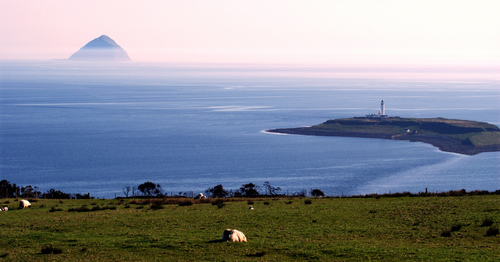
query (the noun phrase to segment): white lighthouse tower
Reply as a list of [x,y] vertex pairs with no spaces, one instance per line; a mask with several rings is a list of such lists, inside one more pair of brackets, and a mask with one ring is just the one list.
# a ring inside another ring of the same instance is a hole
[[380,114],[381,116],[385,116],[386,115],[385,112],[385,105],[383,99],[381,102],[381,107]]

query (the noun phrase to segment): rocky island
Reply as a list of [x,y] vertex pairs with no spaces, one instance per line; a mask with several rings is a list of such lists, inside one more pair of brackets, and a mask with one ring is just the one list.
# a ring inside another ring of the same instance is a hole
[[495,152],[500,151],[500,130],[497,126],[484,122],[438,118],[411,118],[389,117],[370,117],[359,117],[329,120],[321,124],[308,127],[273,129],[266,131],[274,133],[306,135],[351,137],[374,138],[397,140],[406,140],[414,142],[422,142],[431,144],[437,147],[442,151],[451,152],[468,155],[473,155],[484,152]]
[[108,61],[129,61],[131,60],[124,49],[118,45],[115,41],[106,35],[103,35],[89,42],[79,50],[69,57],[69,60],[86,61],[101,61],[99,62]]

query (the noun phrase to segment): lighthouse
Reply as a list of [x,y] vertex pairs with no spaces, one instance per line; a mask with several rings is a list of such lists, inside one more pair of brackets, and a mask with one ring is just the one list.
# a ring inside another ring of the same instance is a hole
[[381,104],[380,115],[383,116],[387,115],[385,113],[385,105],[383,100],[382,99]]

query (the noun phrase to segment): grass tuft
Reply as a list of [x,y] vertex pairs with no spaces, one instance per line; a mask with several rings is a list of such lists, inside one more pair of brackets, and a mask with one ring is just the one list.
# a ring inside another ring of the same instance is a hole
[[493,222],[492,218],[488,217],[486,217],[482,222],[481,227],[484,227],[493,225],[494,222]]
[[452,232],[457,231],[458,231],[462,228],[462,224],[455,224],[451,226],[451,230]]
[[494,226],[490,226],[490,227],[486,232],[486,236],[495,236],[499,234],[499,230],[498,228]]
[[441,233],[441,237],[451,237],[451,232],[449,231],[444,231]]
[[263,257],[266,253],[263,251],[257,251],[259,252],[251,253],[247,253],[246,256],[249,257]]
[[41,252],[43,254],[59,254],[63,253],[62,249],[60,248],[54,247],[53,245],[50,245],[42,247]]
[[52,209],[49,210],[49,212],[53,212],[62,211],[64,210],[60,208],[57,208],[54,206],[50,208]]

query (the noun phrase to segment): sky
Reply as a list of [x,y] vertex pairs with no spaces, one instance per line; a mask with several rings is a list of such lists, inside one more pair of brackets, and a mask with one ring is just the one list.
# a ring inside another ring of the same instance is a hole
[[320,64],[428,64],[452,63],[475,64],[500,64],[500,1],[496,0],[412,0],[313,0],[181,0],[177,1],[89,0],[0,0],[0,60],[65,59],[92,40],[104,34],[115,40],[128,54],[133,61],[155,61],[189,63],[237,63]]

